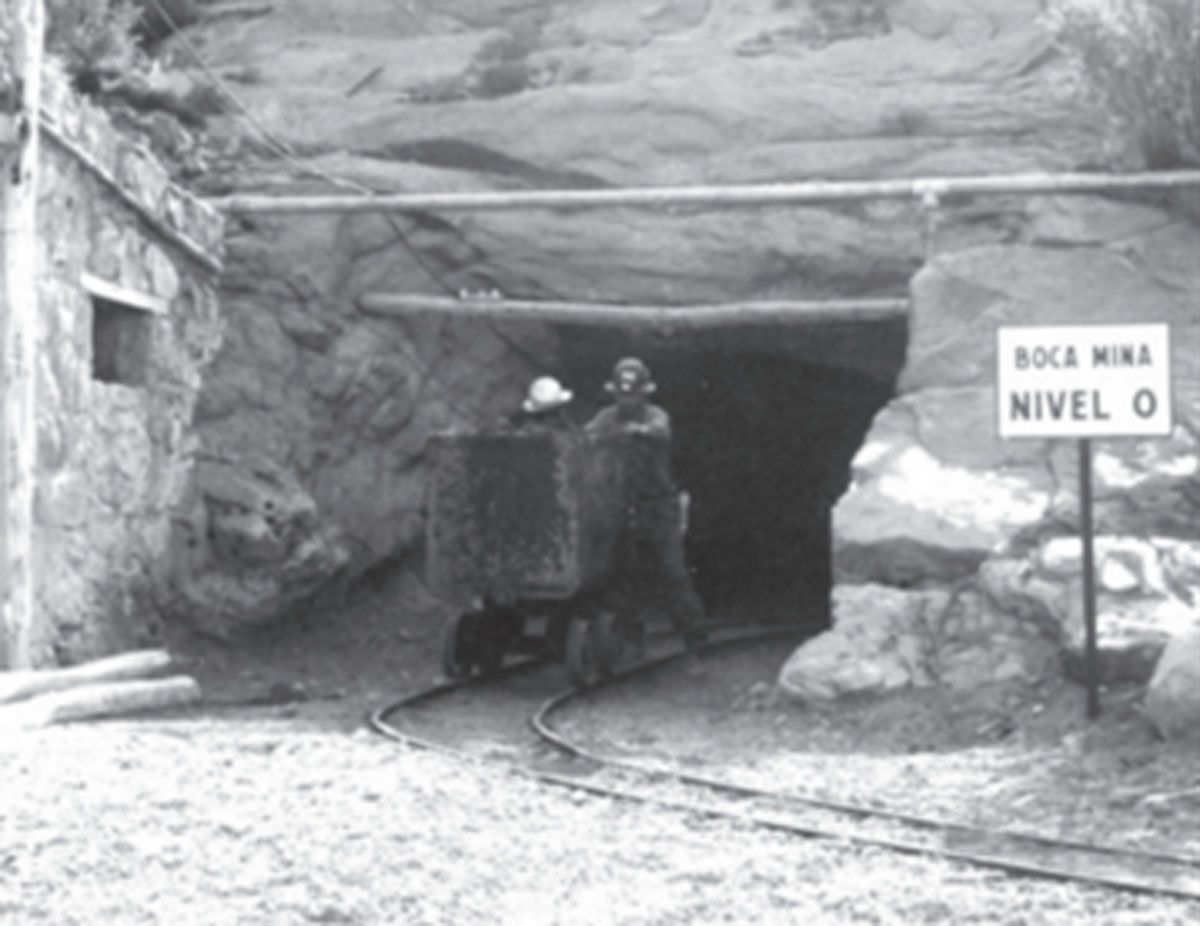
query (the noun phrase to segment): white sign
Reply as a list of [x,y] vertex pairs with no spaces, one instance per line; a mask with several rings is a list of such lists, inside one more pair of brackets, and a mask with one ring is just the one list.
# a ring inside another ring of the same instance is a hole
[[998,329],[997,346],[998,377],[997,381],[999,433],[1001,437],[1100,437],[1169,435],[1172,427],[1169,332],[1166,324],[1007,327]]

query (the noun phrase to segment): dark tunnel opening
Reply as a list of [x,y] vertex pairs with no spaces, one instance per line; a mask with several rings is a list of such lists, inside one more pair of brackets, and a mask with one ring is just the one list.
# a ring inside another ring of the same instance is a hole
[[893,396],[895,379],[904,359],[907,330],[903,320],[881,322],[780,324],[654,333],[560,325],[559,376],[577,392],[576,414],[583,420],[605,404],[603,384],[617,358],[632,353],[648,361],[658,385],[654,400],[672,415],[674,435],[673,462],[677,479],[692,497],[686,551],[696,586],[712,618],[750,623],[794,621],[817,628],[827,626],[831,578],[830,511],[849,483],[850,464],[876,412]]

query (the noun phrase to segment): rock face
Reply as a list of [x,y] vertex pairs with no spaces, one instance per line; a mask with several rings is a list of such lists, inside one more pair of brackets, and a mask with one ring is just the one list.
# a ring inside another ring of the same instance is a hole
[[[208,172],[209,190],[474,190],[880,177],[1079,167],[1099,148],[1093,125],[1063,93],[1062,67],[1038,21],[1038,0],[857,0],[702,0],[650,5],[581,0],[528,4],[449,0],[435,6],[365,0],[336,4],[296,0],[256,19],[211,19],[190,31],[209,65],[231,82],[273,144],[235,112],[212,123],[232,170]],[[352,571],[420,543],[424,438],[439,427],[485,423],[513,407],[531,375],[570,373],[559,333],[534,326],[365,315],[355,303],[363,292],[453,293],[491,289],[515,297],[663,303],[901,294],[922,260],[932,226],[914,203],[881,202],[847,206],[683,213],[668,210],[253,218],[231,225],[224,303],[229,328],[197,415],[205,447],[219,455],[250,451],[288,470],[347,540]],[[935,228],[939,247],[950,250],[1013,240],[1032,220],[1022,204],[995,198],[944,211]],[[834,369],[859,362],[827,353],[815,360]],[[304,153],[300,159],[256,154],[280,146]],[[582,396],[597,383],[574,383]]]
[[194,627],[223,638],[272,620],[283,610],[305,601],[329,582],[349,557],[344,543],[334,530],[318,521],[316,504],[288,473],[268,460],[202,455],[197,462],[189,494],[175,516],[171,548],[172,580],[158,603],[166,614],[182,618]]
[[[398,11],[391,0],[354,0],[333,10],[312,0],[297,0],[279,12],[244,23],[214,22],[197,30],[209,63],[231,77],[258,122],[309,157],[309,189],[324,173],[375,189],[431,190],[577,187],[912,176],[1074,168],[1087,163],[1099,146],[1092,121],[1064,93],[1063,67],[1039,23],[1039,0],[792,0],[700,0],[647,6],[603,0],[488,5],[469,0],[438,3],[436,12]],[[496,287],[509,295],[668,302],[900,292],[923,258],[922,215],[912,203],[676,214],[648,211],[483,213],[424,223],[415,243],[454,290]],[[1023,214],[1009,202],[994,201],[944,213],[938,231],[943,248],[1010,239]],[[236,175],[211,174],[210,184],[297,186],[294,163],[256,160],[241,117],[230,119]],[[432,281],[420,272],[402,281],[408,291],[427,290]]]
[[[1000,441],[995,433],[995,329],[1004,324],[1168,322],[1171,333],[1175,426],[1170,438],[1095,441],[1093,462],[1101,681],[1146,681],[1168,637],[1195,625],[1200,604],[1200,475],[1196,458],[1200,433],[1200,277],[1200,232],[1195,225],[1148,207],[1051,198],[1032,203],[1028,242],[960,251],[936,258],[915,278],[908,354],[896,397],[877,417],[853,464],[852,483],[834,509],[834,629],[801,649],[782,673],[783,685],[802,698],[816,693],[927,684],[931,679],[966,685],[1005,677],[1012,669],[1010,637],[1043,636],[1047,649],[1063,648],[1068,671],[1079,672],[1083,642],[1081,546],[1078,536],[1078,460],[1074,441]],[[874,618],[882,626],[911,625],[914,609],[924,615],[907,642],[861,646],[855,685],[818,657],[861,637],[857,590],[883,585],[891,594],[877,594]],[[921,660],[902,673],[890,653],[932,639]],[[985,627],[964,656],[960,625]],[[947,596],[941,606],[928,604],[939,591]]]
[[1200,740],[1200,629],[1174,638],[1168,643],[1150,682],[1144,706],[1145,712],[1158,731],[1166,738]]
[[211,63],[246,74],[241,92],[271,129],[301,147],[328,150],[333,138],[358,154],[484,173],[508,182],[677,183],[704,179],[747,180],[778,176],[867,176],[1018,169],[1074,160],[1066,151],[1092,134],[1084,117],[1050,91],[1055,64],[1047,36],[1036,26],[1042,5],[1036,0],[837,0],[704,0],[648,6],[592,0],[530,4],[482,4],[472,0],[448,0],[434,12],[398,11],[390,0],[356,0],[333,10],[313,0],[299,0],[279,14],[233,28],[218,22],[205,29]]
[[304,568],[360,571],[420,542],[423,529],[424,482],[420,475],[426,437],[438,429],[490,424],[518,405],[530,378],[540,372],[536,357],[554,358],[535,331],[522,333],[522,355],[510,348],[505,334],[482,322],[447,322],[433,318],[372,317],[359,311],[354,300],[365,288],[397,288],[405,275],[421,272],[399,241],[405,230],[371,217],[295,224],[283,220],[259,223],[252,232],[234,233],[229,240],[230,266],[223,289],[227,344],[214,363],[195,417],[207,452],[236,469],[241,458],[252,462],[242,475],[253,484],[260,480],[252,469],[267,460],[273,465],[270,483],[286,484],[285,496],[304,509],[303,498],[314,506],[305,516],[327,528],[332,545]]

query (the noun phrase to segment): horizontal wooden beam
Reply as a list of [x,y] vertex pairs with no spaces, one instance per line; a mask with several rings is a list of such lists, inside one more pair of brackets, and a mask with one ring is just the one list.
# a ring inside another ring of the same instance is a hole
[[57,723],[192,706],[201,700],[202,692],[197,682],[189,676],[180,675],[157,679],[140,679],[97,683],[35,696],[15,704],[0,707],[0,732],[43,727]]
[[164,240],[178,248],[191,259],[210,272],[219,275],[223,270],[222,260],[182,231],[174,229],[139,200],[113,175],[100,164],[98,160],[70,139],[54,122],[42,119],[43,136],[83,166],[99,183],[110,191],[146,223],[147,227]]
[[880,180],[814,181],[787,183],[572,190],[532,190],[450,193],[328,194],[293,195],[241,194],[207,200],[211,204],[230,213],[361,213],[391,211],[451,212],[556,209],[700,207],[758,207],[886,199],[916,199],[930,206],[947,197],[992,194],[1025,195],[1109,192],[1144,189],[1169,189],[1200,186],[1200,169],[1119,174],[1099,173],[1042,173]]
[[111,282],[84,271],[80,275],[80,284],[90,295],[125,306],[157,314],[168,314],[170,309],[169,300]]
[[54,668],[5,672],[0,673],[0,704],[52,692],[91,684],[116,682],[150,675],[170,667],[171,657],[166,650],[158,649],[135,651],[108,657],[66,668]]
[[672,306],[595,303],[571,301],[533,301],[473,296],[460,299],[420,295],[375,293],[362,296],[357,303],[364,313],[379,316],[409,316],[423,314],[453,315],[504,320],[597,326],[700,329],[736,326],[879,321],[908,317],[909,299],[902,298],[808,301],[766,301]]

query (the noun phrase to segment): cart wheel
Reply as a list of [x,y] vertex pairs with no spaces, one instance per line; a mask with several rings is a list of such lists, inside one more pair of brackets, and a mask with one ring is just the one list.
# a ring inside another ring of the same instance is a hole
[[443,629],[442,644],[442,671],[449,679],[461,679],[469,675],[475,662],[475,648],[474,631],[478,623],[478,616],[474,611],[457,615],[447,622]]
[[592,685],[598,680],[600,672],[600,663],[596,640],[592,626],[593,621],[577,617],[571,619],[567,627],[566,646],[566,662],[568,670],[575,681],[582,685]]

